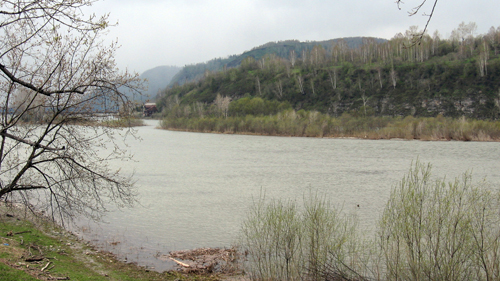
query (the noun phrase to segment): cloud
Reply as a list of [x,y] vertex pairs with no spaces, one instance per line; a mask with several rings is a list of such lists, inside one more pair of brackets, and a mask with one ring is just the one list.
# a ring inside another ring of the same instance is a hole
[[[354,1],[350,0],[311,0],[307,1],[287,0],[161,0],[134,1],[130,0],[104,0],[96,3],[91,11],[99,14],[111,12],[110,22],[119,21],[119,25],[111,29],[109,37],[118,39],[122,46],[116,57],[119,67],[141,72],[160,65],[183,65],[207,61],[213,58],[237,54],[268,42],[291,39],[304,40],[324,40],[341,37],[362,36],[380,37],[389,39],[399,32],[403,32],[412,25],[424,26],[427,19],[422,13],[430,12],[432,1],[426,4],[418,15],[408,17],[407,12],[420,1],[406,1],[400,12],[393,0]],[[500,1],[494,0],[470,1],[450,1],[440,0],[429,28],[431,33],[436,29],[446,36],[463,21],[474,21],[479,25],[478,33],[486,33],[491,25],[500,26],[500,21],[496,22],[497,14],[500,9]]]

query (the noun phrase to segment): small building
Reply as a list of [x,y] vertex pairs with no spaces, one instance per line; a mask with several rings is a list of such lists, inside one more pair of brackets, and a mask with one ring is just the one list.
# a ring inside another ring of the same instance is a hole
[[146,117],[151,117],[155,112],[156,114],[157,110],[156,103],[145,103],[144,105],[143,112],[143,116]]

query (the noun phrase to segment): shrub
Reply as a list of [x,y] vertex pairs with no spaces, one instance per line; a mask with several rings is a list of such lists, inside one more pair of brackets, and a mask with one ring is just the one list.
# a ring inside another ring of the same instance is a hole
[[389,200],[381,218],[378,236],[386,270],[386,280],[499,280],[500,236],[499,214],[500,204],[499,193],[485,187],[472,185],[470,174],[466,173],[461,179],[446,183],[445,179],[431,180],[431,165],[426,166],[417,162],[399,184],[392,191]]
[[273,200],[267,203],[264,198],[260,198],[252,207],[248,217],[243,224],[241,242],[242,250],[248,253],[248,261],[246,265],[246,271],[252,280],[323,280],[328,268],[335,264],[335,272],[349,275],[347,267],[353,265],[353,259],[356,255],[357,247],[361,247],[356,232],[356,223],[351,216],[345,215],[333,208],[327,200],[321,198],[316,194],[305,195],[303,207],[299,205],[294,201]]
[[378,225],[378,230],[373,240],[366,239],[357,232],[357,223],[353,216],[346,215],[334,208],[329,201],[313,193],[305,196],[301,206],[294,201],[273,200],[268,202],[262,197],[253,205],[241,231],[241,249],[247,253],[246,272],[252,280],[440,280],[500,280],[500,192],[479,184],[473,185],[469,172],[449,183],[445,178],[431,179],[431,165],[424,165],[417,161],[399,183],[393,188]]

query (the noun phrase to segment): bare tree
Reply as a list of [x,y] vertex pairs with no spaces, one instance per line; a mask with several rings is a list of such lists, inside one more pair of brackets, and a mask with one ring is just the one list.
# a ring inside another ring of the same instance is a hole
[[379,66],[377,69],[378,78],[381,90],[383,87],[382,76],[381,74],[382,70]]
[[283,96],[283,89],[281,80],[277,80],[279,81],[275,82],[276,88],[276,95],[278,99],[281,99]]
[[256,87],[258,91],[259,96],[262,96],[261,87],[260,80],[258,76],[256,76]]
[[95,118],[95,112],[118,112],[123,116],[129,115],[131,103],[121,91],[128,89],[138,92],[137,75],[118,72],[113,58],[117,45],[115,41],[106,47],[102,38],[108,27],[107,17],[85,16],[81,9],[91,5],[96,0],[17,0],[3,2],[0,6],[0,173],[0,198],[10,202],[21,202],[33,209],[47,211],[54,218],[66,219],[78,215],[84,215],[97,219],[111,202],[120,206],[132,204],[135,200],[135,193],[131,181],[110,168],[110,161],[128,157],[118,142],[119,131],[115,129],[85,125],[88,120]]
[[289,60],[291,64],[291,65],[293,68],[296,62],[297,56],[295,50],[291,50],[289,56]]
[[229,105],[231,101],[231,98],[226,96],[224,96],[224,97],[219,94],[217,94],[216,98],[214,101],[214,103],[219,111],[221,115],[227,118],[228,115]]
[[305,94],[303,84],[303,79],[300,74],[296,76],[299,87],[300,92],[304,95]]
[[395,88],[396,87],[397,79],[397,75],[396,70],[395,72],[393,65],[390,72],[390,75],[393,87]]
[[487,75],[487,67],[489,58],[489,54],[490,52],[488,43],[485,38],[483,38],[479,47],[480,51],[479,53],[479,57],[477,61],[480,75],[480,77],[483,77]]

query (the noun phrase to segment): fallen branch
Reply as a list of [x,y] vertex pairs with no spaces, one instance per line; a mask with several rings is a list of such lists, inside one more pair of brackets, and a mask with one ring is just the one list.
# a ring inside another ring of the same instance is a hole
[[188,268],[192,267],[190,265],[179,261],[171,257],[169,258],[181,266]]
[[49,266],[52,262],[50,260],[41,270],[41,271],[45,271]]
[[[210,248],[199,248],[199,249],[170,252],[169,255],[159,257],[162,259],[169,259],[177,263],[178,267],[185,272],[201,274],[209,274],[217,272],[220,273],[233,273],[239,271],[238,264],[239,253],[234,248],[230,249]],[[178,260],[186,261],[185,263]]]

